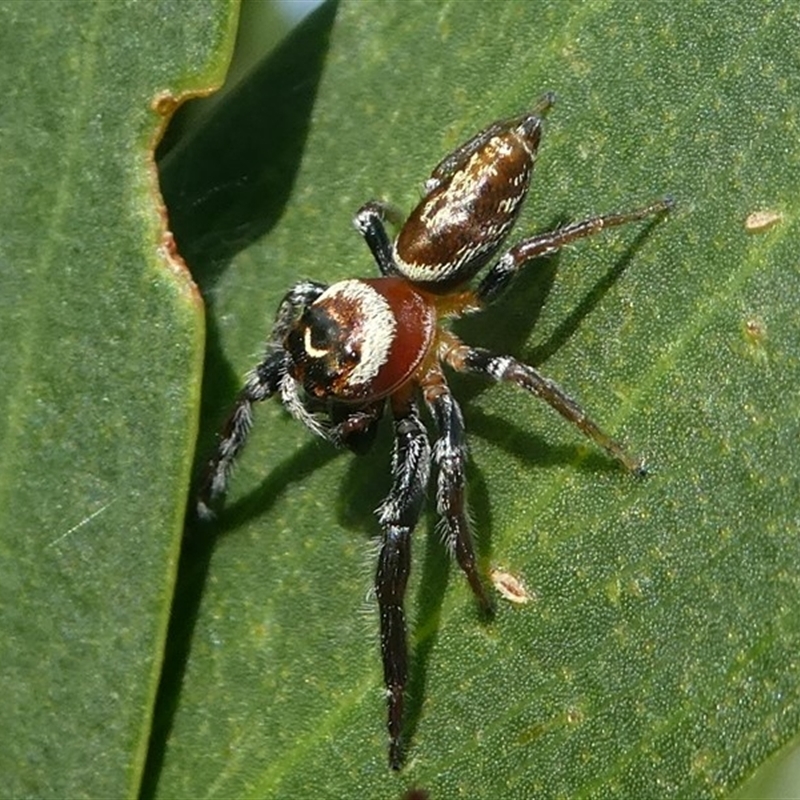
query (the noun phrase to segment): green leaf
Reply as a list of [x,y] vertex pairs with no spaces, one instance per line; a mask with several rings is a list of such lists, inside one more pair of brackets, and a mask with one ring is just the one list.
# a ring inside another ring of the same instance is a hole
[[[796,660],[800,636],[797,466],[798,272],[796,256],[798,12],[783,4],[651,4],[413,3],[403,0],[371,13],[360,3],[342,5],[327,49],[332,8],[324,8],[252,76],[201,135],[164,161],[164,177],[179,243],[202,285],[211,312],[203,443],[206,450],[242,375],[255,361],[281,294],[299,277],[330,281],[375,271],[368,252],[349,226],[354,210],[374,196],[411,208],[430,169],[448,150],[495,118],[520,112],[548,88],[557,93],[519,236],[601,210],[622,210],[671,192],[680,206],[663,224],[616,230],[528,268],[509,298],[456,329],[469,341],[521,355],[576,394],[597,420],[648,458],[653,474],[641,483],[625,475],[546,408],[510,389],[454,377],[470,434],[472,506],[484,569],[498,564],[523,580],[534,601],[520,608],[502,604],[495,623],[480,623],[466,582],[443,554],[432,512],[418,529],[408,611],[414,623],[407,766],[398,776],[388,771],[374,601],[369,594],[378,526],[371,512],[389,488],[387,431],[364,459],[333,451],[289,419],[276,402],[264,405],[217,528],[196,531],[183,565],[160,719],[158,796],[397,797],[414,785],[437,797],[719,796],[730,791],[799,730]],[[768,230],[747,231],[748,214],[775,210],[782,219]]]
[[[721,796],[740,784],[800,730],[796,657],[800,636],[797,428],[798,342],[796,231],[799,13],[788,4],[711,4],[398,2],[325,6],[186,133],[163,148],[162,179],[173,231],[207,302],[208,328],[198,465],[244,374],[256,361],[279,299],[298,277],[326,280],[375,273],[369,253],[349,224],[355,208],[375,196],[411,209],[432,166],[454,146],[495,118],[520,112],[548,88],[560,96],[547,125],[531,196],[515,237],[594,212],[629,208],[670,191],[680,204],[668,220],[598,236],[527,269],[508,298],[455,328],[467,341],[519,355],[571,390],[601,424],[647,456],[653,475],[640,483],[626,476],[544,406],[509,389],[454,376],[469,430],[471,503],[484,570],[500,565],[523,580],[533,602],[501,606],[493,624],[480,622],[464,580],[442,550],[431,511],[419,527],[407,609],[414,625],[407,767],[398,775],[388,770],[374,598],[369,597],[378,527],[372,511],[388,490],[388,429],[363,459],[335,452],[288,418],[276,402],[264,405],[217,525],[186,531],[143,796],[398,797],[413,786],[442,798]],[[146,156],[157,120],[148,106],[157,89],[181,90],[215,81],[229,41],[229,16],[199,4],[0,5],[3,106],[0,129],[0,255],[3,350],[0,611],[3,631],[0,795],[121,796],[137,792],[161,652],[197,412],[201,325],[187,281],[167,271]],[[745,220],[758,209],[782,215],[770,229],[748,232]]]
[[202,309],[183,263],[170,256],[159,207],[152,147],[165,119],[152,104],[158,95],[210,88],[220,82],[233,45],[235,9],[223,2],[95,3],[24,3],[6,0],[0,4],[0,216],[0,340],[0,542],[0,628],[3,642],[0,660],[0,795],[4,797],[132,797],[139,794],[171,600],[196,428],[203,338]]
[[[375,273],[368,251],[349,226],[354,209],[374,196],[411,208],[429,171],[452,147],[494,119],[521,112],[548,88],[560,96],[548,123],[531,196],[516,237],[602,210],[623,210],[671,192],[680,206],[663,224],[615,230],[529,268],[508,299],[456,328],[468,341],[521,355],[576,394],[595,418],[647,457],[653,475],[638,483],[597,453],[547,408],[510,389],[454,377],[470,434],[472,506],[484,570],[498,564],[523,580],[534,601],[520,608],[503,604],[493,625],[479,622],[467,584],[442,551],[431,512],[416,533],[414,574],[406,605],[414,625],[407,767],[398,776],[387,769],[384,707],[371,582],[378,525],[371,512],[389,488],[387,431],[364,459],[333,451],[289,419],[276,403],[264,404],[217,528],[197,531],[182,571],[157,751],[163,760],[156,796],[317,797],[398,797],[412,785],[446,798],[719,796],[730,791],[799,730],[797,655],[800,636],[797,409],[800,274],[796,256],[799,12],[785,4],[693,4],[414,3],[403,0],[375,8],[356,3],[341,6],[327,50],[332,8],[324,8],[253,74],[204,132],[164,162],[164,177],[179,243],[200,281],[211,312],[203,443],[206,452],[243,373],[255,363],[279,299],[292,282]],[[747,231],[748,214],[774,210],[782,219],[768,230]]]

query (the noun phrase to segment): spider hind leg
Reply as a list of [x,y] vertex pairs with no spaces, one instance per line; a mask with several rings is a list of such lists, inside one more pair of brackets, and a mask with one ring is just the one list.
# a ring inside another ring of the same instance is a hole
[[629,212],[598,215],[568,224],[560,228],[542,233],[519,242],[506,252],[485,276],[480,283],[476,291],[477,298],[483,304],[487,304],[498,298],[508,287],[521,268],[531,260],[551,254],[576,240],[596,234],[608,228],[616,227],[647,218],[659,216],[672,209],[674,205],[672,198],[667,197]]

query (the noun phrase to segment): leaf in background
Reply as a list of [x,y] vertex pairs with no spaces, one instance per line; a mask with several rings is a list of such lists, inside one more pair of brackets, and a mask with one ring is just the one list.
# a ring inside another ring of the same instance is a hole
[[[433,797],[718,796],[737,785],[800,729],[796,652],[800,635],[797,430],[798,340],[796,224],[800,12],[784,4],[711,4],[426,3],[404,1],[371,5],[326,6],[165,156],[162,175],[173,230],[210,307],[200,459],[243,374],[256,360],[278,301],[293,280],[373,274],[370,255],[349,224],[355,208],[376,195],[411,208],[430,169],[449,149],[494,118],[521,111],[547,88],[558,92],[519,236],[595,211],[627,208],[670,190],[681,206],[664,224],[619,230],[528,268],[511,297],[457,328],[468,341],[521,355],[574,392],[600,422],[648,456],[653,476],[633,482],[540,404],[507,388],[454,378],[469,430],[471,498],[484,568],[497,564],[522,578],[534,601],[481,625],[464,581],[442,552],[431,513],[418,530],[408,610],[414,621],[409,764],[398,776],[387,769],[370,550],[378,528],[372,512],[389,487],[387,434],[364,459],[336,453],[266,403],[217,527],[194,531],[184,547],[145,785],[145,796],[399,797],[408,786],[425,787]],[[110,5],[0,5],[3,107],[0,112],[2,325],[2,461],[2,763],[2,794],[114,796],[135,793],[144,753],[192,448],[200,331],[188,284],[166,274],[145,156],[156,119],[148,107],[156,89],[184,90],[200,66],[212,83],[225,56],[230,17],[198,4]],[[747,232],[747,215],[762,208],[780,212],[783,220],[769,231]]]
[[151,106],[157,93],[207,89],[221,80],[233,43],[236,10],[223,2],[97,3],[24,3],[0,2],[0,220],[0,339],[0,523],[2,547],[0,562],[0,696],[0,794],[4,797],[129,797],[138,795],[162,657],[196,427],[203,315],[187,272],[167,255],[158,205],[152,147],[163,120]]
[[[372,16],[345,5],[335,34],[299,174],[294,169],[307,132],[300,123],[265,148],[263,162],[212,175],[208,183],[226,191],[234,177],[246,190],[227,204],[227,217],[183,230],[183,251],[206,252],[196,241],[230,248],[202,259],[200,273],[216,322],[206,376],[218,417],[232,389],[228,356],[241,374],[252,362],[277,301],[293,279],[331,279],[372,270],[365,248],[349,230],[349,216],[362,201],[378,194],[410,207],[427,170],[447,149],[495,116],[516,112],[547,87],[563,99],[550,121],[525,229],[600,209],[624,208],[670,189],[683,210],[647,235],[631,230],[580,246],[526,275],[515,298],[468,330],[471,339],[514,348],[578,392],[597,417],[647,451],[656,474],[642,485],[628,480],[525,397],[459,380],[473,446],[473,504],[487,562],[501,562],[525,578],[537,601],[521,611],[506,609],[492,627],[478,625],[460,575],[444,595],[446,564],[434,536],[428,549],[422,525],[409,609],[416,619],[411,762],[399,778],[385,770],[383,710],[373,619],[360,619],[370,575],[363,536],[377,529],[370,512],[387,488],[386,454],[380,447],[364,460],[337,457],[267,404],[236,480],[217,548],[189,568],[199,609],[187,609],[178,678],[160,791],[163,795],[396,796],[406,784],[424,785],[436,796],[716,794],[735,784],[796,730],[797,558],[791,436],[797,410],[786,404],[796,377],[793,291],[798,277],[787,241],[797,164],[782,157],[796,108],[780,79],[794,66],[777,31],[797,30],[790,11],[755,16],[709,8],[644,14],[621,4],[576,16],[558,6],[492,5],[490,25],[473,5],[415,6],[403,2]],[[304,120],[318,65],[299,73],[287,63],[325,46],[324,10],[255,79],[249,92],[265,96],[264,113],[285,124],[287,107]],[[784,224],[761,237],[745,232],[745,216],[764,205],[784,211]],[[232,103],[229,151],[253,136],[245,103]],[[276,88],[295,87],[300,103],[275,106]],[[209,158],[191,159],[188,147],[182,172],[202,171]],[[251,215],[259,179],[272,188]]]
[[[680,206],[664,223],[616,230],[528,268],[510,297],[457,329],[469,341],[520,354],[577,395],[598,420],[647,456],[654,473],[643,483],[627,477],[545,407],[510,389],[454,378],[469,430],[471,498],[484,568],[498,564],[522,579],[535,600],[520,608],[503,605],[493,625],[480,624],[466,583],[443,555],[432,512],[418,530],[408,610],[414,621],[409,763],[398,776],[388,771],[370,551],[379,528],[371,512],[389,488],[387,431],[365,459],[331,451],[270,402],[262,407],[213,543],[198,530],[182,571],[185,604],[172,620],[177,649],[160,711],[158,796],[315,797],[398,797],[412,785],[444,798],[719,796],[734,787],[799,730],[797,655],[800,636],[797,409],[800,274],[796,253],[800,12],[785,4],[713,4],[429,3],[404,2],[342,5],[327,50],[332,8],[324,8],[251,77],[200,138],[163,169],[174,219],[212,189],[227,199],[218,212],[175,227],[211,308],[203,439],[207,447],[241,376],[256,360],[280,297],[300,277],[328,280],[375,272],[368,251],[349,226],[352,213],[367,199],[379,196],[410,209],[429,170],[449,149],[495,118],[519,112],[550,88],[560,97],[547,125],[533,190],[516,237],[597,211],[625,209],[670,191]],[[748,232],[744,220],[760,208],[782,212],[781,224],[761,233]],[[171,192],[188,174],[204,189]],[[214,126],[221,158],[208,158]],[[308,115],[321,66],[326,61],[312,115]],[[278,125],[274,140],[258,142]]]

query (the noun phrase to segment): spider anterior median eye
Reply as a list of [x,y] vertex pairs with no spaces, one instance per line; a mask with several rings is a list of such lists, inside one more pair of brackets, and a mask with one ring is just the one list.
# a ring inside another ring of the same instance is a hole
[[304,345],[305,351],[311,358],[321,358],[327,355],[330,350],[329,343],[326,337],[318,335],[319,331],[314,329],[309,325],[304,332]]
[[306,355],[311,359],[325,359],[325,363],[332,374],[339,372],[358,363],[360,359],[359,349],[354,346],[351,333],[342,329],[335,320],[327,317],[318,324],[313,324],[306,327],[304,333],[304,347]]
[[316,359],[337,356],[336,349],[340,351],[345,332],[342,328],[341,322],[322,308],[311,308],[307,314],[303,334],[303,342],[305,353],[309,358]]
[[319,398],[342,397],[353,370],[361,361],[361,353],[355,333],[334,314],[329,313],[327,309],[318,306],[309,308],[301,321],[289,335],[287,341],[287,349],[293,359],[295,375],[309,394]]

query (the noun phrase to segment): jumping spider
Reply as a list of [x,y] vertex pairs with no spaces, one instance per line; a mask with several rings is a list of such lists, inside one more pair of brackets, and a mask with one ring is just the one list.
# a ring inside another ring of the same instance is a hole
[[[358,211],[353,223],[364,237],[378,265],[381,277],[345,280],[329,286],[308,280],[296,284],[282,300],[263,360],[251,372],[224,427],[199,492],[197,513],[208,518],[212,501],[225,493],[232,466],[252,426],[252,405],[277,393],[290,413],[318,435],[361,453],[370,445],[387,402],[395,422],[391,491],[376,512],[383,532],[375,584],[380,616],[380,641],[388,708],[389,763],[396,770],[402,765],[401,737],[404,697],[408,676],[408,646],[403,604],[410,567],[410,536],[420,517],[432,460],[437,469],[437,510],[442,519],[446,545],[454,555],[482,609],[492,606],[477,568],[465,499],[465,464],[467,456],[462,413],[446,382],[443,366],[514,384],[542,399],[633,473],[642,474],[643,464],[597,426],[568,394],[537,370],[510,357],[465,345],[450,331],[446,320],[478,311],[501,295],[524,264],[601,230],[664,213],[673,205],[667,197],[630,212],[596,216],[525,239],[495,258],[516,220],[528,191],[542,131],[542,117],[554,100],[549,93],[527,114],[491,124],[443,159],[425,183],[425,193],[392,242],[383,224],[397,214],[383,202],[369,202]],[[417,403],[421,393],[439,437],[431,449]],[[467,285],[490,261],[494,263],[475,288]]]

